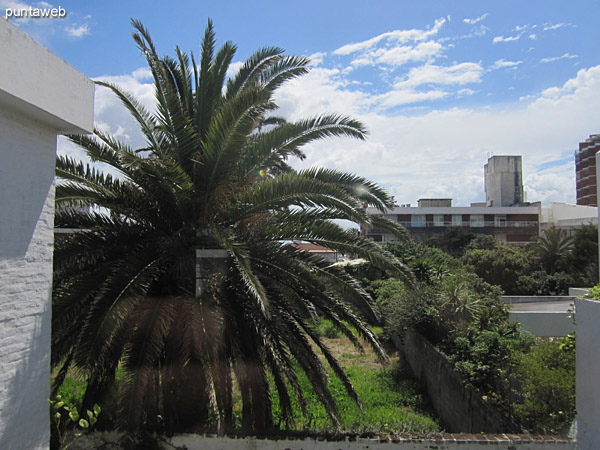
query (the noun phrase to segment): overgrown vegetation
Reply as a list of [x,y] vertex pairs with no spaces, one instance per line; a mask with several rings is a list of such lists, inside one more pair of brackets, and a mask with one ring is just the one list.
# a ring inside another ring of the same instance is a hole
[[530,353],[520,355],[516,373],[521,382],[522,390],[522,397],[514,406],[517,415],[522,423],[530,429],[535,429],[554,434],[566,434],[575,416],[575,335],[570,335],[563,339],[542,342],[535,346]]
[[552,228],[545,230],[528,248],[522,248],[500,244],[491,236],[485,237],[481,235],[472,240],[465,248],[461,261],[488,283],[500,286],[507,295],[567,295],[569,286],[591,286],[598,283],[598,233],[596,225],[588,224],[577,228],[571,237],[564,230]]
[[[559,292],[572,282],[571,274],[557,271],[575,257],[571,245],[562,248],[557,258],[541,258],[535,249],[522,249],[497,243],[493,237],[479,235],[465,245],[462,257],[454,257],[437,248],[414,242],[388,244],[387,249],[412,268],[418,281],[415,288],[408,288],[405,283],[392,277],[365,281],[376,299],[385,321],[384,335],[401,334],[408,328],[414,328],[444,352],[467,385],[477,389],[484,398],[511,416],[526,428],[539,432],[564,432],[574,417],[574,345],[567,346],[571,351],[559,350],[566,348],[565,342],[536,344],[535,338],[514,323],[509,322],[507,310],[501,298],[503,291],[510,290],[512,294],[529,282],[532,289],[535,274],[530,271],[536,269],[545,275],[536,280],[538,293]],[[551,392],[553,381],[559,377],[563,378]],[[555,270],[550,273],[543,268]]]
[[[341,379],[332,371],[327,372],[331,383],[329,387],[338,408],[341,428],[334,427],[328,413],[319,400],[309,379],[304,375],[299,375],[299,382],[306,395],[305,415],[297,398],[292,401],[293,413],[288,418],[282,413],[273,378],[270,379],[271,393],[273,400],[273,421],[276,425],[275,429],[283,429],[316,433],[338,432],[391,434],[406,433],[425,434],[441,430],[426,399],[426,395],[421,391],[417,382],[411,378],[399,367],[397,358],[393,358],[388,365],[382,365],[374,352],[367,348],[363,353],[341,335],[335,337],[324,337],[323,341],[345,370],[360,400],[360,406],[348,395]],[[87,383],[68,376],[60,389],[59,395],[75,409],[80,407]],[[101,428],[112,428],[114,425],[116,402],[109,399],[107,408],[103,408]],[[241,413],[243,406],[239,390],[234,390],[234,419],[239,430],[242,418]],[[327,320],[320,320],[319,331],[325,336],[330,328]],[[382,332],[377,327],[373,327],[373,332]]]

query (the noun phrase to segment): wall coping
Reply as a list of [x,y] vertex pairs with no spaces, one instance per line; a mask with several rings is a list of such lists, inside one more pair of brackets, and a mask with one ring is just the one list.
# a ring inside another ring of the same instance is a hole
[[60,134],[72,134],[91,133],[93,129],[94,84],[91,80],[68,64],[7,20],[1,19],[0,24],[0,59],[2,63],[0,74],[0,104],[5,109],[12,110],[24,116],[33,118]]
[[[193,450],[203,448],[243,448],[264,449],[328,448],[333,444],[335,449],[344,448],[353,449],[400,448],[423,449],[439,448],[450,449],[458,448],[466,450],[483,445],[494,448],[535,449],[575,450],[575,441],[561,436],[521,434],[492,434],[434,433],[426,435],[412,435],[403,433],[396,435],[372,435],[368,436],[351,434],[324,434],[317,436],[300,436],[300,432],[291,432],[295,434],[280,434],[272,436],[261,436],[201,434],[177,434],[171,437],[153,437],[162,448],[183,447]],[[120,448],[119,441],[125,434],[117,432],[95,432],[84,436],[75,442],[71,449],[76,450],[96,448],[101,443],[106,450]]]

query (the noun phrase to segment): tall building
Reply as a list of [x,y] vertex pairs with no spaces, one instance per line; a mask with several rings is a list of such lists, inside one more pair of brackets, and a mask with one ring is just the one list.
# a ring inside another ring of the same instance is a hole
[[484,167],[486,202],[486,206],[491,207],[508,207],[521,205],[526,201],[522,178],[522,156],[491,156]]
[[[492,234],[499,242],[523,246],[531,243],[532,238],[539,235],[541,203],[527,203],[522,181],[522,156],[494,156],[489,158],[484,171],[485,180],[486,202],[472,204],[468,207],[453,207],[451,198],[418,199],[418,206],[404,205],[386,211],[385,217],[404,226],[416,240],[420,240],[437,233],[442,233],[451,228],[461,228],[472,233]],[[388,242],[396,240],[394,236],[382,229],[361,227],[362,236],[378,242]],[[382,214],[374,208],[367,208],[368,214]]]
[[595,155],[600,149],[600,134],[590,135],[588,139],[578,144],[579,148],[575,153],[576,187],[576,191],[577,205],[594,206],[598,207],[597,190],[596,167]]

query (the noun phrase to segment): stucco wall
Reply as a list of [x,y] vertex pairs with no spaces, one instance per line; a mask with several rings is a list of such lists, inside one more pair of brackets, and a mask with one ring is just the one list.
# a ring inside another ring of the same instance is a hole
[[53,181],[56,140],[55,132],[25,118],[0,109],[0,287],[1,291],[0,318],[0,439],[0,449],[28,449],[47,448],[49,436],[48,399],[49,395],[50,301],[52,262],[54,195]]
[[566,335],[575,331],[575,326],[571,314],[563,312],[557,312],[545,311],[541,312],[529,311],[511,312],[509,314],[509,320],[513,322],[519,322],[522,327],[537,337],[561,337]]
[[57,134],[92,131],[94,84],[8,21],[0,19],[0,304],[0,450],[45,449],[49,447],[49,403],[51,303],[54,201],[54,174]]
[[576,315],[577,319],[576,330],[577,347],[576,374],[577,427],[577,433],[578,449],[585,450],[595,450],[600,449],[600,358],[598,358],[598,349],[600,349],[600,301],[576,299]]

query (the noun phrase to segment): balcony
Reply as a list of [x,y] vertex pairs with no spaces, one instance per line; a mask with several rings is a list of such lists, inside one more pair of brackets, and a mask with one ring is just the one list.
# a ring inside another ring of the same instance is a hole
[[[497,230],[508,229],[513,230],[518,229],[526,231],[537,231],[539,225],[539,221],[507,221],[499,223],[492,221],[476,222],[478,223],[463,222],[462,225],[453,224],[450,222],[444,222],[443,226],[432,221],[423,222],[416,226],[410,222],[400,221],[396,223],[403,226],[407,229],[414,232],[426,231],[444,231],[448,228],[458,228],[489,232]],[[385,234],[389,232],[376,228],[368,230],[368,234]]]

